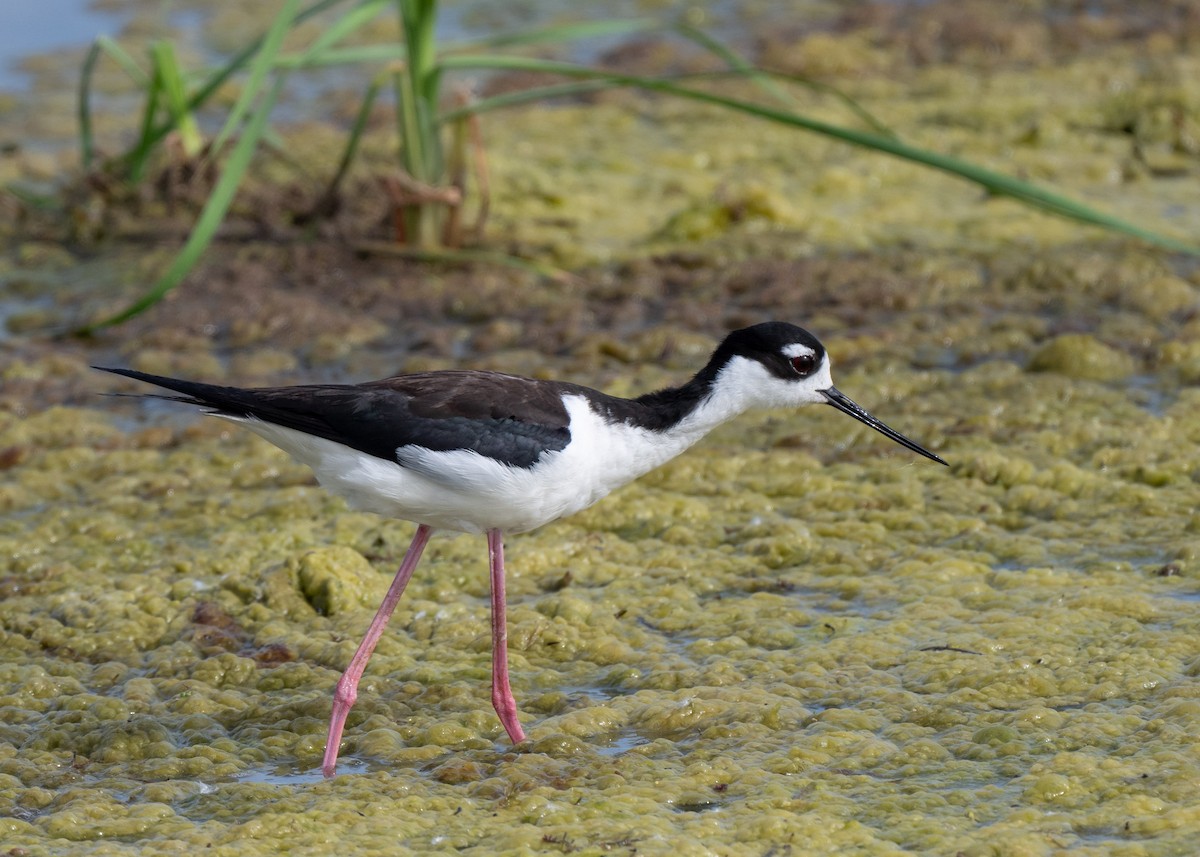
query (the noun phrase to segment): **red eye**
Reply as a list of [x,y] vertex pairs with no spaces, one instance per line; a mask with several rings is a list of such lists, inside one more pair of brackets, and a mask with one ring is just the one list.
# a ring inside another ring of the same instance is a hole
[[806,376],[812,373],[815,369],[817,365],[815,355],[811,354],[802,354],[797,356],[790,358],[790,363],[793,369],[801,376]]

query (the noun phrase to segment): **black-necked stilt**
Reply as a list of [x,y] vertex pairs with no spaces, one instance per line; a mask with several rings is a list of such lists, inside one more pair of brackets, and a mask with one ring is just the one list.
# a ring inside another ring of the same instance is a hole
[[365,667],[434,529],[487,534],[490,558],[493,648],[492,704],[513,743],[525,740],[508,678],[502,533],[527,531],[590,506],[609,493],[678,455],[715,427],[749,409],[827,403],[925,457],[944,464],[941,458],[877,420],[833,387],[826,350],[811,333],[790,324],[770,321],[730,333],[698,374],[684,385],[626,400],[562,381],[540,381],[488,371],[445,371],[405,375],[358,385],[321,385],[244,389],[173,379],[125,369],[103,369],[183,394],[159,397],[205,407],[209,413],[242,424],[311,467],[321,484],[357,508],[418,523],[416,534],[363,641],[336,686],[323,768],[326,777],[334,774],[343,729]]

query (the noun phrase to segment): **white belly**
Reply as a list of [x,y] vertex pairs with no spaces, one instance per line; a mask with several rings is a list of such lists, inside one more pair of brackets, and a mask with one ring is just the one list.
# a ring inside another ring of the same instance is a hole
[[254,419],[233,418],[311,467],[322,486],[342,497],[357,509],[428,525],[432,528],[477,533],[496,528],[506,532],[524,532],[589,507],[612,491],[674,457],[701,437],[706,430],[676,431],[666,436],[628,425],[610,426],[591,410],[585,398],[573,395],[563,399],[571,419],[571,441],[563,451],[545,453],[532,468],[512,467],[471,451],[432,452],[408,446],[398,450],[405,467],[328,440]]

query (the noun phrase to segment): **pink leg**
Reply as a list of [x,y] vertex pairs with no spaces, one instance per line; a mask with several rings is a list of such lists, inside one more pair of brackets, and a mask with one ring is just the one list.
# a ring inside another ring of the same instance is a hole
[[366,666],[419,561],[424,548],[432,532],[431,528],[420,524],[396,575],[365,636],[335,688],[326,749],[322,769],[325,777],[335,776],[340,743],[347,716],[357,697],[357,687]]
[[492,529],[487,532],[488,537],[491,583],[493,654],[492,702],[501,722],[513,743],[518,744],[526,739],[519,721],[516,703],[510,687],[508,668],[505,581],[502,534],[499,529]]

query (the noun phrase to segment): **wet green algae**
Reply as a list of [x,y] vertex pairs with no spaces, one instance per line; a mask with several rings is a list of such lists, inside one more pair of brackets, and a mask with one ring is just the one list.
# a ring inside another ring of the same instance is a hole
[[531,739],[519,752],[509,749],[489,704],[485,551],[480,537],[435,538],[369,668],[347,733],[342,776],[330,783],[317,777],[331,690],[408,540],[412,526],[347,511],[282,454],[215,421],[177,430],[127,433],[99,410],[58,408],[4,421],[0,447],[28,450],[0,491],[4,641],[0,790],[6,843],[35,854],[52,847],[81,853],[276,852],[318,853],[351,842],[356,853],[451,851],[470,853],[756,853],[782,845],[832,853],[960,850],[964,854],[1181,853],[1198,823],[1194,797],[1200,762],[1196,599],[1200,394],[1185,388],[1158,414],[1132,401],[1127,388],[994,360],[963,371],[874,374],[870,354],[855,353],[837,382],[894,424],[941,449],[951,470],[914,462],[829,412],[752,416],[574,519],[510,540],[510,631],[515,689]]

